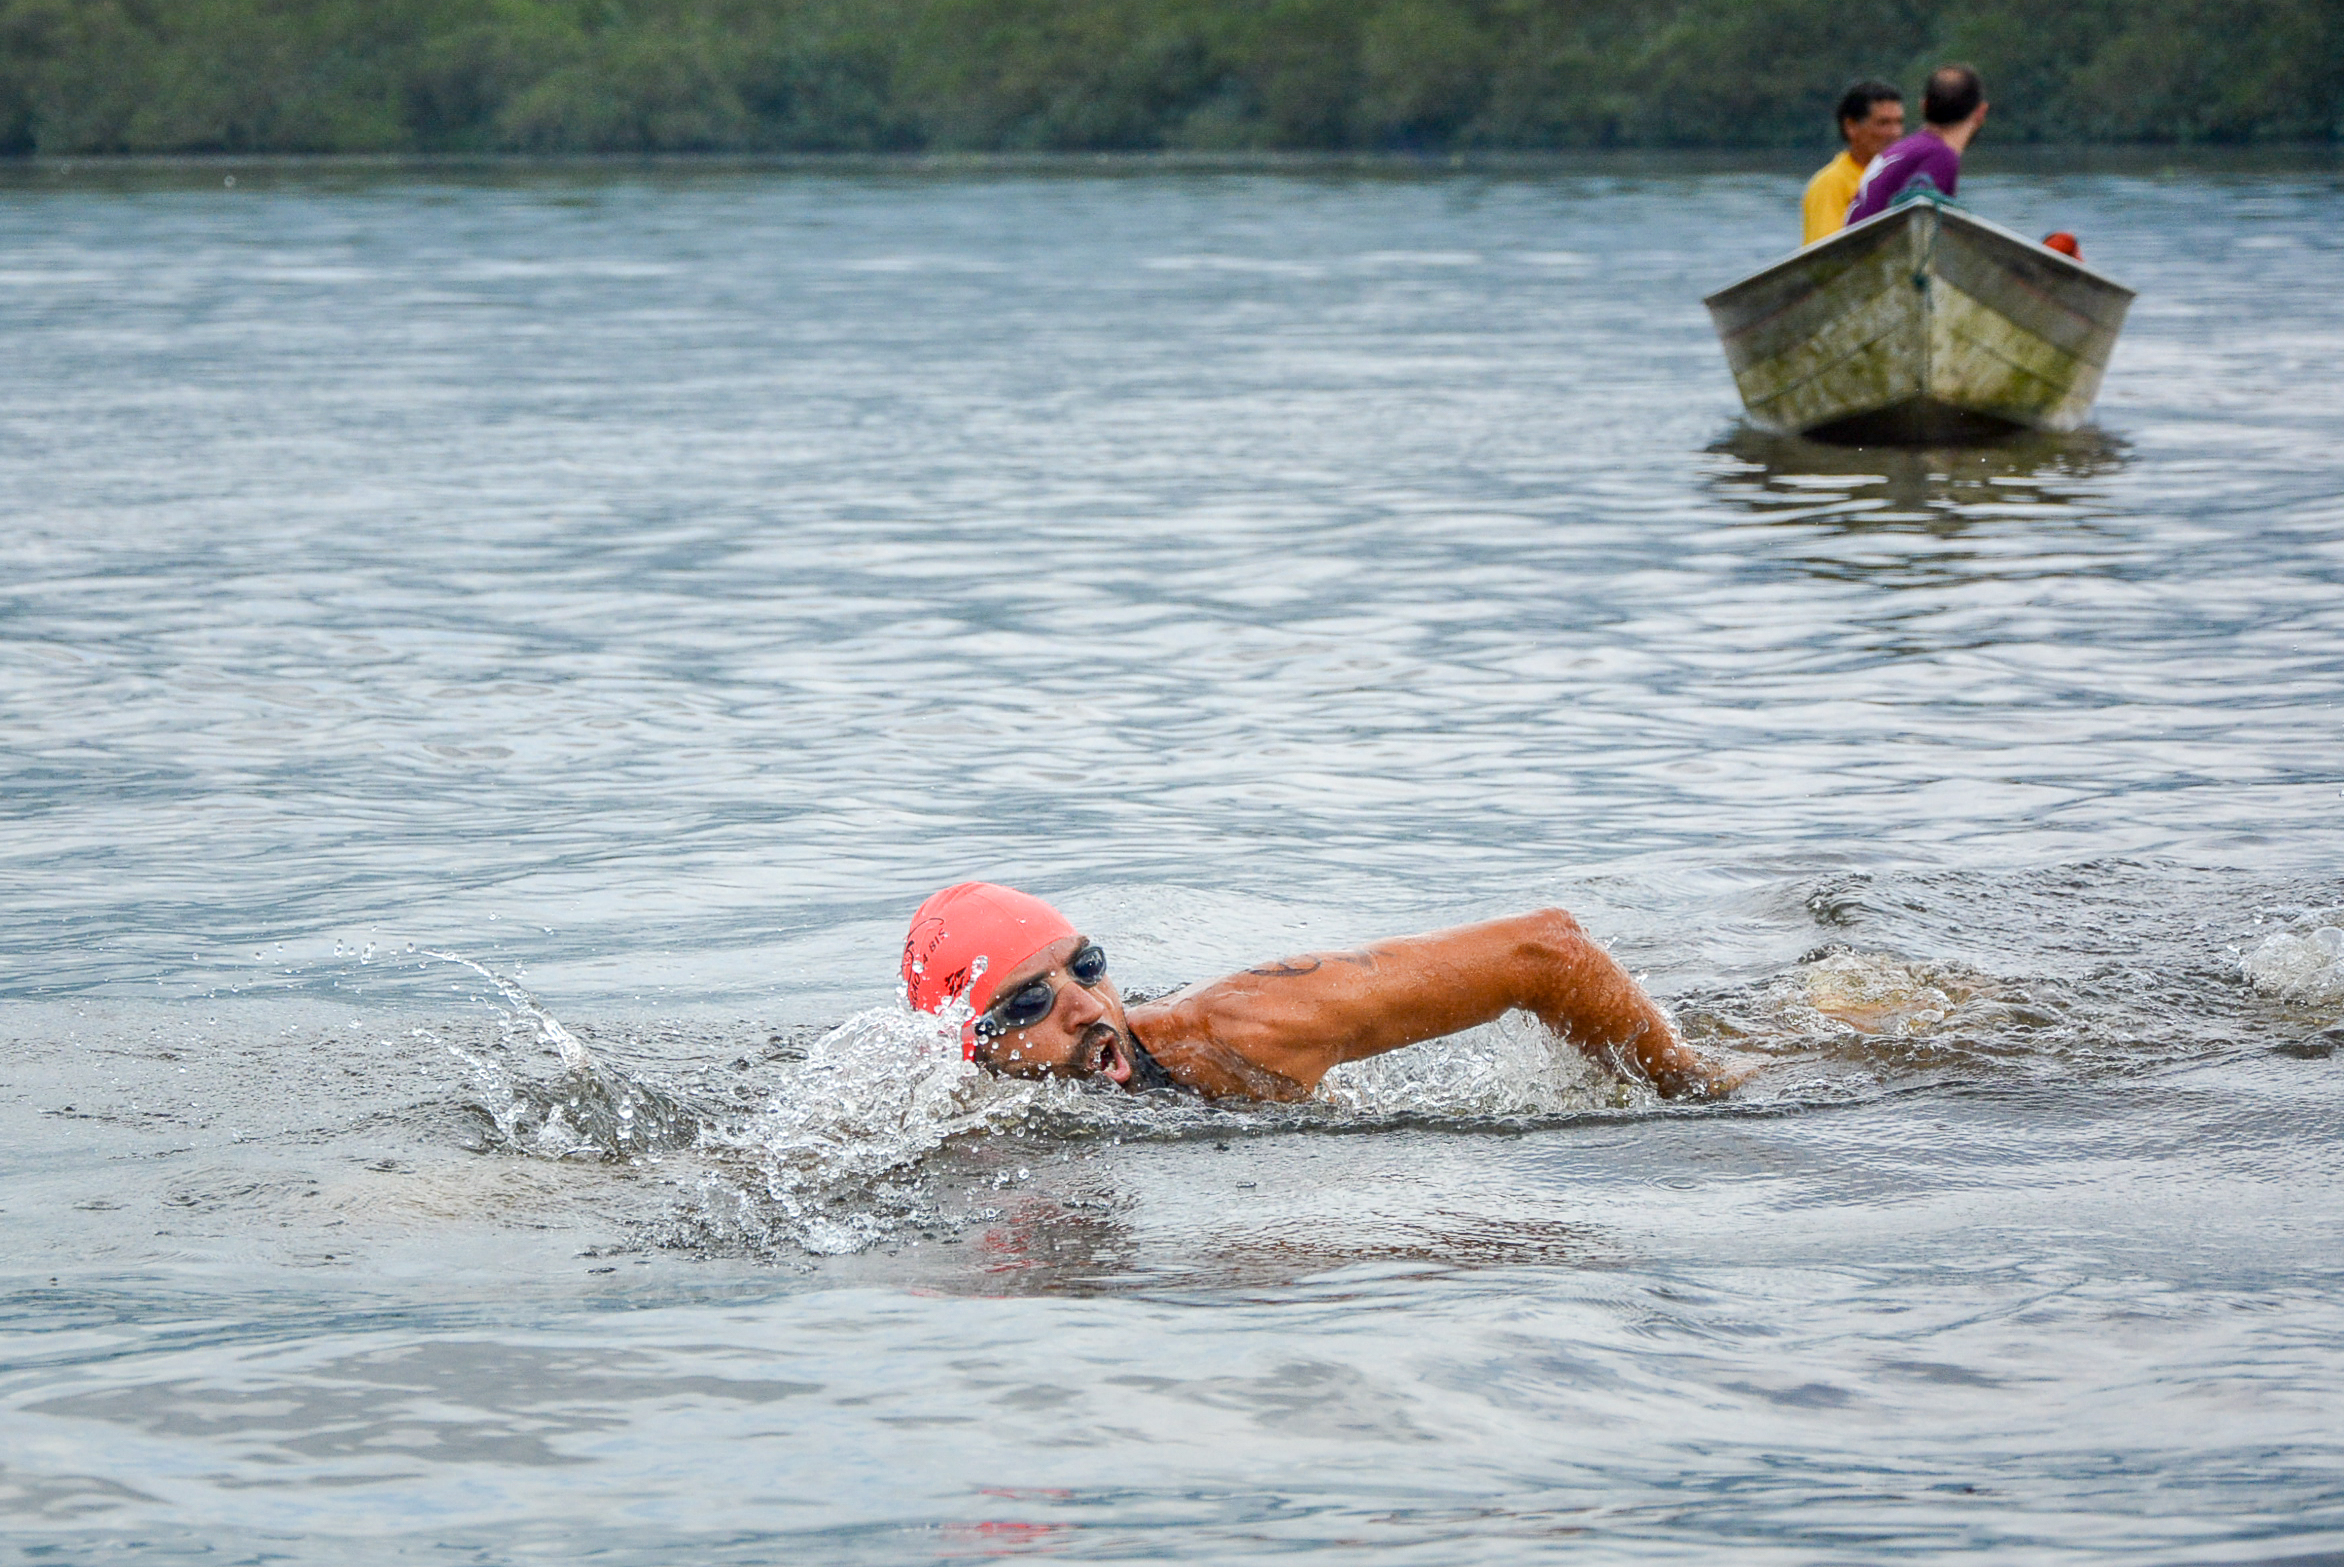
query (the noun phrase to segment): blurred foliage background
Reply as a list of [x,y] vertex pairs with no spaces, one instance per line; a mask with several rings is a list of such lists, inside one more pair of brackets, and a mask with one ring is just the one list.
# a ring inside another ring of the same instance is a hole
[[1405,149],[1831,145],[1830,104],[1851,78],[1883,75],[1911,96],[1929,65],[1958,58],[1980,67],[1995,103],[1994,140],[2062,142],[2335,140],[2344,126],[2344,0],[1643,0],[442,0],[0,0],[0,152],[470,152]]

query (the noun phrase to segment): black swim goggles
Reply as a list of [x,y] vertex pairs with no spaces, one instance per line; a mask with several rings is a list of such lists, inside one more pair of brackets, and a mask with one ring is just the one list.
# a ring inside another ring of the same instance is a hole
[[[1028,981],[1010,994],[997,1000],[975,1023],[975,1033],[981,1037],[990,1038],[1032,1027],[1047,1018],[1054,1008],[1059,990],[1044,973]],[[1066,972],[1085,989],[1093,988],[1107,977],[1107,956],[1099,946],[1086,940],[1064,965]]]

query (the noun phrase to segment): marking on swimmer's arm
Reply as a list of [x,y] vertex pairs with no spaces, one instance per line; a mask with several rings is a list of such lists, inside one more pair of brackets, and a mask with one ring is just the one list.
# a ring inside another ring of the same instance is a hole
[[1286,959],[1249,969],[1247,973],[1261,977],[1301,977],[1317,972],[1330,960],[1372,971],[1377,967],[1373,951],[1361,950],[1316,954]]

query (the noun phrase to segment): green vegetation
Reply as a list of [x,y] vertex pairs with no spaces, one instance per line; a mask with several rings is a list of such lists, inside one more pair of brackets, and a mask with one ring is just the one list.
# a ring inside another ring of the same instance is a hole
[[1622,0],[0,0],[0,152],[56,154],[135,152],[588,152],[738,150],[1410,149],[1825,145],[1830,103],[1850,78],[1881,74],[1913,91],[1929,64],[1963,58],[1983,70],[1996,105],[1997,141],[2331,141],[2344,129],[2344,7],[2335,0]]

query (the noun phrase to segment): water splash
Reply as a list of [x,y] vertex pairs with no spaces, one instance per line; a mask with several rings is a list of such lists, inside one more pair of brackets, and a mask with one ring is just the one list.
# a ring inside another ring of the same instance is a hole
[[461,955],[432,951],[419,955],[468,968],[495,986],[503,1002],[507,1037],[525,1033],[531,1043],[555,1051],[564,1069],[559,1080],[540,1080],[474,1051],[441,1040],[446,1051],[471,1069],[479,1097],[474,1107],[492,1123],[500,1146],[557,1159],[586,1158],[620,1163],[693,1142],[699,1134],[702,1118],[683,1097],[634,1073],[598,1062],[574,1033],[518,982]]
[[[721,1090],[707,1082],[713,1063],[689,1070],[690,1087],[655,1077],[648,1068],[601,1057],[517,981],[459,955],[437,952],[423,955],[467,967],[495,987],[506,1037],[490,1050],[471,1049],[418,1029],[470,1069],[475,1093],[470,1107],[493,1124],[491,1147],[541,1158],[639,1164],[698,1162],[693,1211],[672,1221],[656,1239],[697,1249],[770,1251],[793,1247],[819,1255],[857,1251],[884,1241],[907,1217],[935,1223],[921,1162],[951,1139],[973,1133],[1031,1129],[1039,1111],[1058,1126],[1084,1115],[1078,1101],[1106,1094],[1077,1084],[1023,1082],[986,1075],[963,1059],[959,1040],[966,1007],[924,1016],[899,1003],[864,1010],[797,1049],[766,1051],[756,1067],[744,1055],[734,1066],[756,1074]],[[562,1066],[556,1077],[531,1076],[525,1061],[538,1050],[552,1051]]]
[[2344,1004],[2344,906],[2308,912],[2266,939],[2242,959],[2243,974],[2255,988],[2280,999],[2322,1008]]
[[859,1012],[814,1042],[782,1093],[737,1133],[711,1133],[754,1159],[756,1188],[807,1249],[821,1254],[855,1250],[875,1242],[889,1230],[886,1207],[899,1206],[908,1193],[888,1183],[956,1135],[1013,1128],[1045,1086],[993,1077],[962,1059],[959,1017],[918,1015],[901,1006],[882,1006]]
[[1341,1115],[1379,1120],[1436,1118],[1513,1120],[1548,1118],[1658,1100],[1648,1087],[1614,1079],[1528,1014],[1513,1013],[1495,1022],[1447,1038],[1335,1068],[1320,1087],[1316,1100]]
[[494,972],[478,962],[456,954],[426,949],[420,956],[463,966],[490,982],[513,1010],[534,1024],[539,1040],[556,1051],[567,1068],[574,1072],[592,1071],[592,1059],[583,1044],[529,992],[512,979]]

